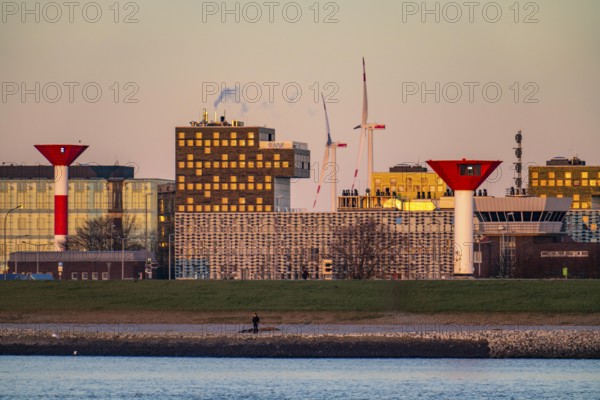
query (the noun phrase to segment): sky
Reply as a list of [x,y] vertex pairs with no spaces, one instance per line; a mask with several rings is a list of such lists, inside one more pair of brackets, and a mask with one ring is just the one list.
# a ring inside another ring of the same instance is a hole
[[[360,123],[362,104],[362,56],[366,60],[370,122],[386,124],[386,130],[375,132],[374,169],[381,172],[398,163],[423,163],[429,159],[502,159],[501,169],[482,186],[498,197],[512,184],[515,134],[522,129],[525,165],[542,165],[553,156],[578,156],[590,165],[600,165],[600,4],[597,0],[520,2],[516,1],[449,2],[423,1],[292,1],[254,2],[178,0],[174,2],[152,1],[121,1],[73,2],[2,2],[0,29],[0,161],[22,164],[48,163],[32,146],[44,143],[82,143],[90,146],[77,162],[136,166],[136,177],[175,179],[175,126],[188,126],[206,108],[213,119],[215,111],[254,126],[266,126],[276,129],[277,140],[293,140],[308,143],[316,171],[322,161],[326,139],[325,121],[319,92],[325,95],[333,140],[349,144],[337,152],[339,191],[350,187],[358,155],[359,133],[352,128]],[[315,173],[310,179],[299,180],[292,185],[292,207],[318,211],[329,210],[329,184],[323,187],[316,209],[312,208],[318,178]],[[366,187],[366,147],[356,182],[361,191]]]

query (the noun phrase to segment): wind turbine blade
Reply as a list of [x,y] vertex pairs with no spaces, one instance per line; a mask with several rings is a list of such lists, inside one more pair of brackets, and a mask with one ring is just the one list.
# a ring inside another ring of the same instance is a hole
[[362,129],[360,136],[360,140],[358,156],[356,167],[354,173],[353,181],[351,189],[353,191],[355,186],[356,178],[357,180],[358,171],[361,161],[363,150],[366,134],[366,129]]
[[368,106],[367,91],[366,74],[365,61],[363,56],[363,100],[362,119],[362,123],[361,123],[363,127],[367,124],[368,114]]
[[321,95],[324,109],[325,117],[326,128],[327,136],[327,144],[328,146],[332,144],[332,141],[330,133],[330,127],[328,117],[325,100],[322,92]]
[[327,164],[329,160],[329,156],[330,146],[326,146],[323,160],[320,171],[319,180],[317,191],[313,205],[313,209],[315,208],[324,178],[325,171]]

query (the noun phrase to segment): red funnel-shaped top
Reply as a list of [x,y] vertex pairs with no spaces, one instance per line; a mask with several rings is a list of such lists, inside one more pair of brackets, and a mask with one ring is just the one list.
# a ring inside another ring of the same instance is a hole
[[45,157],[53,166],[69,166],[80,155],[87,149],[88,145],[62,145],[55,144],[51,145],[34,145]]
[[461,159],[463,160],[451,160],[437,161],[429,160],[427,162],[452,190],[474,190],[478,188],[500,164],[503,161],[493,161],[471,160]]

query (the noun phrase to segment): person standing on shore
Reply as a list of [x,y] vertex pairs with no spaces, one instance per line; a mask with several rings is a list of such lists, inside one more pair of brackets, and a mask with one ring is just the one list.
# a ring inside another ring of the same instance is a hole
[[253,333],[256,334],[257,334],[259,330],[258,326],[260,319],[256,312],[255,314],[254,312],[252,320],[253,326]]

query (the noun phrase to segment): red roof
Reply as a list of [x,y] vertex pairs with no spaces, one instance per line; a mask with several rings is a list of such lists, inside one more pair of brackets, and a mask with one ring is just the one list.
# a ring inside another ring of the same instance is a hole
[[80,155],[87,149],[88,145],[75,145],[54,144],[50,145],[34,145],[45,157],[52,165],[69,166]]
[[463,160],[448,160],[438,161],[428,160],[427,162],[452,190],[474,190],[478,188],[500,164],[503,161],[471,160],[461,159]]

